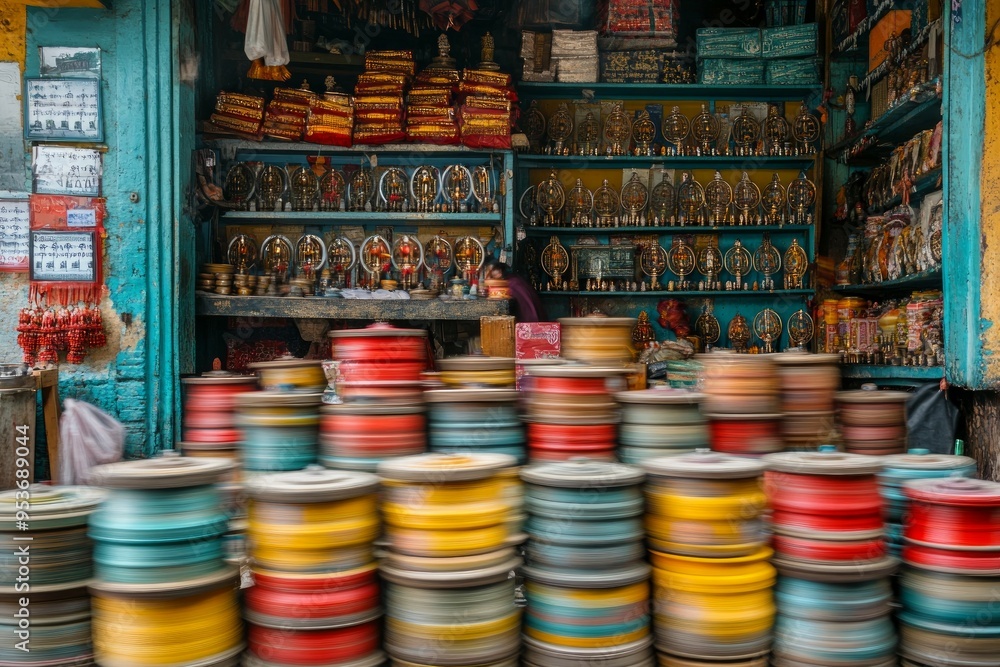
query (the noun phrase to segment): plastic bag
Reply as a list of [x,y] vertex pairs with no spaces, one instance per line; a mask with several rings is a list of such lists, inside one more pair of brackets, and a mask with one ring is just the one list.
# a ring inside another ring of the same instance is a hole
[[280,5],[280,0],[249,0],[248,18],[245,42],[245,54],[251,61],[264,58],[264,64],[271,67],[287,65],[290,61],[286,36],[284,28],[285,23]]
[[88,403],[67,398],[63,405],[63,411],[60,421],[60,476],[59,483],[66,485],[85,484],[91,468],[97,465],[119,461],[123,456],[125,436],[125,427],[107,413]]
[[913,449],[926,449],[933,453],[944,454],[953,454],[959,410],[948,399],[945,391],[941,390],[937,384],[927,383],[915,390],[906,402],[906,415],[908,434],[908,448]]

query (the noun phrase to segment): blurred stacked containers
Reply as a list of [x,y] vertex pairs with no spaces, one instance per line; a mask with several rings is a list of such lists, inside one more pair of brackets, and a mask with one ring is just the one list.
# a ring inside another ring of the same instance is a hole
[[784,448],[781,430],[781,385],[773,355],[748,355],[720,352],[714,352],[698,356],[702,364],[702,392],[706,395],[701,405],[709,424],[711,448],[715,451],[744,456],[759,456],[780,451]]
[[247,664],[262,667],[318,666],[333,664],[379,665],[385,660],[380,648],[379,620],[382,614],[373,545],[380,532],[377,503],[378,479],[370,474],[326,470],[314,465],[307,470],[259,476],[248,482],[248,542],[254,586],[246,590],[245,613],[249,626]]
[[441,665],[514,666],[520,647],[520,609],[515,603],[515,570],[523,563],[513,548],[519,537],[510,534],[508,482],[503,473],[515,465],[513,457],[500,454],[440,454],[432,453],[385,461],[377,468],[383,482],[383,512],[388,550],[379,567],[385,583],[386,619],[385,649],[396,664],[418,667]]
[[761,462],[704,450],[695,453],[647,460],[643,465],[648,473],[646,531],[653,567],[656,646],[662,664],[720,664],[753,664],[770,650],[775,610],[772,591],[776,572],[769,562],[772,552],[767,546],[762,516],[767,503],[760,480],[765,468]]
[[888,554],[883,537],[882,506],[876,475],[882,468],[879,458],[837,452],[832,446],[823,446],[819,452],[789,452],[767,456],[765,481],[773,513],[775,563],[780,575],[777,588],[778,614],[775,629],[773,664],[838,665],[895,665],[896,633],[891,619],[889,578],[899,563]]
[[834,433],[834,396],[840,386],[839,356],[830,354],[812,354],[797,352],[785,352],[771,356],[776,364],[781,384],[782,433],[785,449],[802,450],[814,449],[820,445],[830,442]]
[[654,664],[649,625],[649,567],[644,561],[642,514],[643,504],[641,484],[645,476],[641,469],[614,463],[582,460],[544,464],[523,469],[529,538],[526,553],[529,564],[524,568],[527,603],[524,664],[534,667],[547,667],[552,664],[594,665],[621,664],[650,667]]

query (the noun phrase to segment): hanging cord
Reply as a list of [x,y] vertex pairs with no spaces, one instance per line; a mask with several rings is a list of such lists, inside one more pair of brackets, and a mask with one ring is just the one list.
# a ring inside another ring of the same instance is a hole
[[970,54],[966,54],[961,52],[949,44],[947,46],[948,50],[956,56],[967,59],[973,59],[982,55],[991,48],[997,44],[996,32],[1000,24],[1000,16],[993,23],[987,34],[983,48]]

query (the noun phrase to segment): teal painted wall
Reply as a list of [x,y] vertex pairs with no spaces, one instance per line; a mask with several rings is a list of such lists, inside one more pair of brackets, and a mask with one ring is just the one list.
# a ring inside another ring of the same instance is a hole
[[[176,377],[191,366],[193,356],[183,350],[193,349],[190,299],[177,298],[191,282],[191,269],[180,257],[193,257],[192,231],[180,204],[186,191],[193,134],[193,81],[197,71],[189,0],[116,0],[110,10],[28,8],[25,77],[38,76],[38,46],[96,46],[102,49],[102,86],[106,146],[103,188],[107,209],[104,269],[107,294],[101,305],[109,345],[93,353],[80,365],[60,365],[60,398],[79,398],[101,407],[123,422],[127,429],[126,456],[146,457],[172,443],[179,399]],[[26,274],[0,274],[0,323],[0,359],[20,360],[15,331],[18,311],[28,303]],[[29,189],[27,145],[24,164],[25,190]]]

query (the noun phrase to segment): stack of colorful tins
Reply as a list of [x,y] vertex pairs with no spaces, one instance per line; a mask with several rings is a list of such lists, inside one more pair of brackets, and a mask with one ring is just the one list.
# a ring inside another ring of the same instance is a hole
[[309,394],[321,393],[327,386],[327,382],[321,360],[290,358],[285,358],[274,361],[249,364],[249,369],[257,373],[259,386],[262,390],[292,393]]
[[636,351],[632,338],[632,331],[638,321],[634,318],[621,317],[589,316],[576,318],[562,318],[558,320],[561,331],[560,354],[564,359],[594,364],[632,363],[635,359]]
[[516,606],[514,571],[522,564],[513,547],[522,538],[508,533],[508,504],[502,471],[515,466],[514,458],[499,454],[436,454],[432,453],[382,462],[377,469],[384,485],[382,510],[389,550],[379,567],[385,584],[385,648],[394,664],[409,667],[437,666],[516,667],[520,644],[520,609]]
[[840,386],[839,354],[811,354],[800,352],[785,352],[771,356],[776,365],[781,385],[782,434],[785,448],[795,450],[814,450],[820,445],[831,441],[834,430],[834,396]]
[[899,563],[887,553],[883,539],[882,504],[876,475],[882,467],[879,458],[837,452],[834,447],[824,447],[818,452],[790,452],[765,456],[765,483],[773,513],[775,564],[780,575],[776,591],[778,611],[772,665],[779,667],[801,666],[864,665],[871,667],[895,667],[896,635],[891,616],[889,578]]
[[176,444],[185,456],[196,457],[220,457],[238,460],[241,435],[235,424],[235,406],[237,396],[256,389],[257,377],[237,375],[221,371],[212,371],[196,377],[183,378],[181,382],[184,392],[183,441]]
[[537,366],[530,370],[531,379],[525,407],[529,456],[532,462],[565,460],[578,456],[610,461],[615,460],[618,414],[614,394],[624,389],[624,368],[613,369],[587,366]]
[[555,664],[589,665],[624,664],[637,667],[653,667],[654,661],[649,624],[649,565],[644,562],[643,499],[641,485],[645,475],[641,469],[614,463],[581,460],[528,467],[521,471],[529,518],[526,527],[529,537],[526,552],[528,564],[524,569],[527,601],[524,664],[530,667],[548,667]]
[[0,493],[0,539],[5,555],[0,560],[0,667],[26,667],[48,665],[93,665],[90,604],[86,587],[92,575],[91,544],[86,535],[88,518],[104,496],[100,490],[87,487],[61,487],[29,486],[26,479],[23,488]]
[[525,461],[525,436],[523,424],[520,420],[517,405],[518,393],[513,389],[444,389],[424,392],[428,409],[429,431],[429,447],[431,451],[447,453],[460,452],[493,452],[512,456],[522,465]]
[[889,548],[894,556],[900,556],[903,548],[903,529],[909,506],[904,489],[905,482],[913,480],[958,477],[977,478],[977,466],[975,461],[969,457],[940,454],[932,454],[928,449],[912,449],[906,454],[887,456],[882,459],[884,467],[879,476],[879,484],[884,503],[884,512],[886,536]]
[[696,453],[650,459],[643,464],[647,472],[646,498],[647,502],[646,528],[653,568],[656,645],[661,665],[757,665],[771,646],[775,610],[772,593],[775,576],[761,516],[767,504],[760,480],[765,468],[761,462],[699,449]]
[[619,445],[618,456],[625,463],[639,465],[648,459],[660,456],[689,453],[709,446],[708,428],[699,406],[704,395],[688,391],[652,389],[617,393],[615,397],[622,409],[622,422],[619,429]]
[[992,667],[1000,663],[1000,616],[997,612],[997,602],[1000,591],[1000,483],[957,478],[908,481],[904,488],[911,505],[904,533],[903,559],[906,565],[901,578],[900,612],[901,654],[914,665],[930,667],[936,665],[960,665],[964,667]]
[[422,453],[427,449],[425,408],[421,380],[422,374],[430,368],[427,331],[411,329],[400,329],[384,324],[375,324],[366,328],[330,332],[333,358],[339,362],[338,395],[344,400],[342,404],[323,406],[321,422],[321,461],[326,467],[374,472],[381,460]]
[[781,385],[772,355],[746,355],[717,352],[697,356],[702,364],[702,390],[705,396],[701,405],[709,424],[711,449],[719,452],[747,456],[759,456],[780,451],[784,448],[781,432],[780,395]]
[[91,584],[95,660],[98,664],[143,667],[174,665],[236,666],[243,647],[243,633],[239,604],[239,571],[224,562],[222,538],[228,523],[217,481],[232,470],[231,460],[164,456],[160,458],[110,464],[93,468],[89,483],[106,487],[109,492],[99,510],[90,517],[90,536],[94,543],[95,578]]
[[242,432],[242,458],[244,472],[253,473],[300,470],[317,461],[319,412],[322,397],[321,393],[298,393],[275,391],[259,391],[240,394],[236,399],[237,410],[236,423]]
[[837,394],[839,426],[846,451],[851,453],[869,455],[892,455],[905,453],[907,439],[907,432],[905,406],[909,394],[897,391],[862,390],[841,392]]
[[382,615],[373,546],[380,530],[377,504],[378,478],[369,474],[326,470],[314,465],[307,470],[260,476],[247,483],[249,528],[248,539],[254,585],[246,591],[246,619],[249,625],[247,667],[288,667],[342,665],[376,667],[384,662],[379,640],[379,619]]
[[437,361],[437,367],[440,372],[439,379],[447,388],[475,388],[480,389],[515,388],[515,358],[480,356],[468,356],[445,358]]

